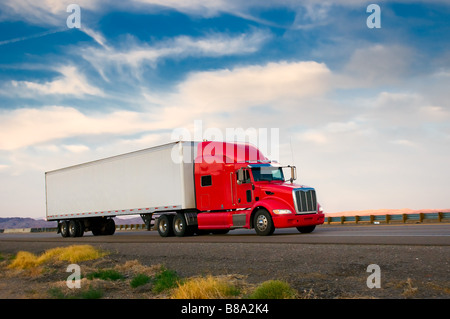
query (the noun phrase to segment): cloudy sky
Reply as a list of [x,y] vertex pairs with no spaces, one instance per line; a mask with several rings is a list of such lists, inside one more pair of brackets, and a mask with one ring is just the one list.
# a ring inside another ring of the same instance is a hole
[[[450,192],[450,6],[447,1],[331,1],[149,0],[123,1],[89,0],[3,0],[0,6],[0,217],[14,216],[41,218],[45,217],[45,195],[44,172],[75,164],[174,141],[174,130],[180,128],[193,132],[200,122],[202,132],[207,135],[208,130],[225,134],[227,128],[279,130],[279,162],[297,165],[300,183],[315,187],[326,212],[390,208],[450,208]],[[369,28],[367,6],[372,3],[379,4],[381,28]],[[76,11],[66,10],[71,2],[80,6],[80,28],[68,28],[67,19]]]

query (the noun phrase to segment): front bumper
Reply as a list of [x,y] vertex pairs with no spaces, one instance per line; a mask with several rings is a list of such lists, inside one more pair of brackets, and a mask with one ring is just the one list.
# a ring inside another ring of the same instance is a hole
[[282,228],[297,227],[306,226],[319,225],[324,223],[325,217],[324,213],[317,213],[313,214],[295,214],[277,215],[273,214],[272,217],[274,224],[275,228]]

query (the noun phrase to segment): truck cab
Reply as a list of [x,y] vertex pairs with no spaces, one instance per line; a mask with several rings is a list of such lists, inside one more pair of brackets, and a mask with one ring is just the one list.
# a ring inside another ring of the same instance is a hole
[[[254,228],[258,235],[271,235],[276,228],[296,227],[300,232],[310,232],[314,230],[315,226],[324,222],[324,215],[317,201],[315,189],[294,183],[296,176],[296,168],[292,166],[283,166],[266,158],[257,148],[250,144],[240,143],[212,142],[200,142],[198,146],[194,167],[194,174],[198,230],[228,230],[238,228]],[[289,177],[285,176],[287,171],[291,173]]]

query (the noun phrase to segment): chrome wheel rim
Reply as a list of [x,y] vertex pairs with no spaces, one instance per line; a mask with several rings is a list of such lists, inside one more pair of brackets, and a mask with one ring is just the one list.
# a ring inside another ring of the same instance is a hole
[[168,225],[167,226],[167,221],[165,220],[161,220],[159,223],[159,230],[163,233],[165,233],[167,229]]
[[182,232],[183,228],[183,221],[179,218],[177,218],[174,225],[175,231],[179,233]]
[[264,215],[259,215],[257,218],[256,227],[261,231],[265,231],[267,228],[268,224],[268,220],[266,216]]

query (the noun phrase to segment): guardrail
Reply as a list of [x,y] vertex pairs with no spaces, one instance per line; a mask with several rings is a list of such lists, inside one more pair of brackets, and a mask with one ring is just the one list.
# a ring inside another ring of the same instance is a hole
[[123,225],[116,225],[116,230],[145,230],[147,229],[145,224],[127,224]]
[[405,214],[390,214],[382,215],[344,216],[329,216],[325,218],[325,224],[338,223],[338,224],[353,223],[357,224],[360,223],[364,223],[377,224],[382,222],[385,223],[399,222],[400,223],[417,222],[421,223],[428,222],[450,222],[450,212],[438,212],[436,213],[427,213]]

